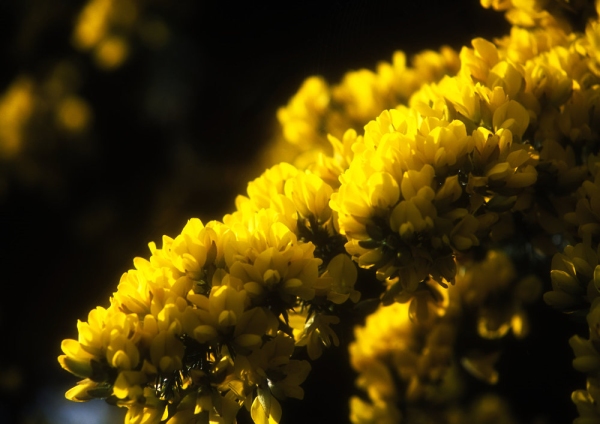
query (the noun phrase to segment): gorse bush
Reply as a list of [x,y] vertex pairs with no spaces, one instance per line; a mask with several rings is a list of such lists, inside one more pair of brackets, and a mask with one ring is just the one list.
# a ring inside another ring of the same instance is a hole
[[[316,362],[326,347],[340,344],[336,328],[349,316],[367,316],[349,347],[351,365],[357,373],[356,386],[363,394],[349,399],[352,423],[445,422],[514,422],[503,397],[469,392],[466,375],[493,385],[500,377],[495,367],[508,335],[522,339],[529,332],[528,307],[542,297],[549,306],[587,320],[590,334],[572,337],[573,367],[587,377],[587,385],[571,395],[580,415],[575,424],[600,422],[600,37],[599,2],[482,0],[482,6],[504,11],[512,27],[510,34],[493,41],[477,38],[457,52],[448,47],[415,55],[410,67],[403,52],[396,52],[391,63],[380,63],[375,71],[347,72],[340,84],[332,86],[319,77],[308,78],[288,104],[276,113],[283,131],[273,151],[287,151],[289,163],[279,163],[248,184],[247,194],[236,197],[234,212],[207,224],[193,217],[175,238],[164,236],[160,246],[150,242],[150,258],[135,258],[134,268],[123,275],[108,305],[90,311],[87,322],[78,322],[79,340],[63,340],[60,366],[83,379],[65,395],[73,401],[101,398],[128,409],[125,423],[233,423],[244,406],[256,423],[279,423],[285,415],[280,400],[304,397],[302,385],[311,370],[310,361],[295,359],[294,352],[305,348],[309,359]],[[551,258],[551,275],[541,275],[530,263],[533,258]]]

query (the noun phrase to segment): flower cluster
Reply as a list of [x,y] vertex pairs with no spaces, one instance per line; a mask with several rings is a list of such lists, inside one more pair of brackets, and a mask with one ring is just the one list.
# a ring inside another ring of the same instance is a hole
[[556,253],[552,259],[551,281],[553,289],[543,295],[548,304],[579,319],[585,319],[589,327],[589,337],[574,336],[569,340],[576,357],[573,361],[573,368],[587,375],[587,386],[585,390],[578,390],[573,393],[572,400],[577,406],[580,416],[575,422],[592,422],[600,419],[598,383],[599,369],[595,364],[600,358],[600,349],[598,329],[600,328],[600,308],[599,304],[600,290],[600,210],[600,176],[596,156],[592,154],[588,159],[588,165],[583,167],[586,172],[579,188],[569,196],[565,196],[569,207],[563,215],[563,219],[569,230],[565,236],[571,244],[567,244],[561,253]]
[[[238,210],[220,222],[212,221],[205,225],[199,219],[191,219],[176,238],[164,237],[161,248],[150,242],[150,260],[138,258],[134,261],[135,268],[124,274],[108,308],[99,307],[89,313],[88,322],[78,322],[79,340],[65,340],[62,345],[64,354],[58,359],[63,368],[84,379],[67,393],[67,398],[80,402],[100,396],[128,409],[126,423],[167,422],[232,422],[243,404],[249,408],[255,422],[279,422],[282,413],[279,401],[288,397],[303,398],[301,386],[310,369],[309,362],[291,359],[296,343],[308,346],[309,356],[314,359],[320,355],[322,346],[338,338],[329,326],[337,322],[331,311],[347,301],[356,302],[361,295],[354,289],[357,268],[343,252],[328,203],[332,188],[315,175],[282,163],[270,169],[248,186],[248,197],[240,196],[237,200]],[[290,314],[302,314],[304,320],[290,320]]]
[[455,74],[460,66],[457,53],[449,47],[445,46],[438,52],[428,50],[416,55],[412,60],[412,66],[408,66],[406,54],[401,51],[394,52],[391,63],[380,61],[375,72],[365,69],[348,72],[338,85],[330,85],[321,77],[311,77],[306,80],[285,107],[280,108],[276,114],[282,129],[281,136],[273,149],[276,153],[275,159],[293,161],[299,166],[305,166],[314,161],[314,156],[322,149],[328,149],[328,135],[339,138],[349,129],[359,130],[382,111],[403,103],[424,83],[435,81],[444,75]]
[[97,307],[79,327],[79,340],[64,340],[60,365],[83,380],[66,394],[73,401],[101,397],[128,408],[127,423],[234,422],[237,412],[245,405],[256,423],[278,423],[282,415],[279,399],[304,397],[301,385],[311,368],[307,361],[292,359],[296,348],[305,346],[310,360],[318,359],[323,348],[341,343],[333,328],[350,309],[367,292],[377,308],[355,332],[355,340],[350,346],[351,364],[359,374],[356,384],[365,396],[351,398],[351,419],[353,423],[408,422],[513,422],[503,400],[493,394],[470,394],[465,374],[493,385],[500,377],[495,368],[508,335],[518,339],[529,333],[526,306],[538,300],[543,289],[540,279],[530,274],[532,258],[553,256],[546,303],[588,320],[590,337],[573,336],[574,368],[587,374],[587,389],[572,394],[583,423],[600,419],[600,270],[600,169],[598,161],[600,114],[600,5],[572,4],[568,12],[556,2],[482,0],[482,6],[504,11],[513,26],[510,34],[492,42],[478,37],[458,52],[448,48],[415,56],[413,67],[407,67],[404,53],[396,52],[392,64],[381,63],[376,72],[365,70],[347,73],[339,85],[331,86],[319,77],[310,77],[277,116],[283,128],[280,143],[289,143],[290,160],[269,168],[236,199],[236,211],[206,225],[193,218],[176,238],[164,237],[162,248],[150,243],[151,258],[134,260],[135,269],[124,274],[108,308]]
[[[351,364],[359,373],[356,385],[367,393],[368,402],[354,396],[350,401],[352,423],[443,422],[482,422],[482,412],[476,408],[471,411],[460,406],[465,399],[465,384],[459,376],[462,368],[476,378],[491,384],[496,383],[499,377],[494,367],[501,354],[501,350],[489,350],[488,340],[504,338],[509,332],[521,338],[528,332],[523,306],[536,300],[541,290],[540,282],[532,276],[518,278],[510,258],[500,251],[490,251],[483,261],[470,261],[461,265],[454,285],[441,292],[438,283],[429,281],[429,289],[435,293],[436,304],[421,303],[426,309],[421,311],[406,303],[396,303],[381,308],[367,318],[366,325],[355,329],[356,339],[350,346]],[[492,409],[495,419],[509,420],[510,414],[500,401]],[[492,402],[489,397],[467,399],[471,402]],[[503,303],[495,299],[506,299]]]

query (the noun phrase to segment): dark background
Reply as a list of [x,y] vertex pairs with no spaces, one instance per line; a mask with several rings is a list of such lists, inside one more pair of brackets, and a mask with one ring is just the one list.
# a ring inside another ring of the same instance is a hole
[[[122,412],[99,401],[77,404],[64,400],[63,393],[78,380],[61,369],[56,360],[62,338],[77,338],[76,319],[87,320],[88,311],[98,305],[108,305],[108,299],[135,256],[148,257],[147,243],[166,234],[175,236],[192,216],[209,221],[234,210],[234,195],[244,192],[247,181],[263,171],[255,166],[262,146],[277,133],[276,108],[286,103],[307,76],[319,74],[332,83],[339,82],[344,72],[363,67],[374,69],[379,60],[390,60],[394,50],[401,49],[410,54],[447,44],[457,49],[477,35],[489,38],[507,33],[508,27],[501,14],[482,9],[476,1],[341,1],[266,2],[148,1],[144,12],[164,19],[171,35],[163,49],[152,50],[133,44],[132,53],[123,66],[109,73],[96,68],[88,54],[75,50],[69,41],[74,21],[84,3],[75,1],[0,1],[1,92],[20,74],[41,80],[58,59],[67,58],[77,64],[83,76],[78,94],[93,107],[93,123],[87,134],[75,140],[35,127],[30,130],[34,140],[16,159],[0,161],[0,264],[2,268],[0,306],[0,423],[50,423],[54,424],[119,422]],[[525,423],[544,416],[547,422],[565,423],[576,413],[569,400],[571,390],[585,383],[577,376],[564,380],[572,355],[566,340],[573,332],[564,318],[542,305],[534,307],[533,334],[523,342],[515,342],[500,362],[501,378],[498,389],[509,396],[515,410]],[[315,364],[305,385],[306,401],[285,401],[283,422],[346,422],[354,376],[347,365],[345,349],[333,349]],[[347,342],[352,333],[348,329],[342,337]]]

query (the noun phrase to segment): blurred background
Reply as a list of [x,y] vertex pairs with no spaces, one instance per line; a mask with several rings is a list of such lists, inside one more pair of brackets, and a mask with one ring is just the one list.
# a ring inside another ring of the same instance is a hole
[[[2,60],[0,70],[0,261],[2,271],[0,305],[0,423],[61,424],[122,422],[124,411],[99,401],[77,404],[64,400],[64,392],[78,381],[57,363],[62,338],[77,338],[76,320],[86,320],[89,309],[106,304],[122,273],[132,266],[133,257],[150,255],[146,243],[178,234],[189,218],[218,219],[234,209],[234,197],[268,166],[261,159],[260,151],[279,131],[275,115],[309,75],[323,75],[330,83],[338,83],[345,71],[375,67],[378,61],[390,60],[394,50],[401,49],[410,55],[426,48],[437,50],[443,43],[457,49],[475,36],[490,38],[506,34],[509,28],[502,15],[482,8],[477,1],[421,0],[417,2],[350,0],[287,2],[229,2],[145,0],[17,0],[0,2]],[[571,391],[584,383],[578,376],[565,380],[572,356],[567,340],[573,332],[561,316],[542,305],[534,306],[533,335],[509,350],[501,361],[499,390],[507,394],[523,422],[568,422],[575,413],[569,399]],[[355,380],[346,360],[347,352],[340,348],[329,351],[315,365],[305,385],[306,400],[284,402],[284,422],[347,422],[349,397]],[[352,337],[351,327],[342,333],[342,344]],[[556,363],[550,370],[543,361]]]

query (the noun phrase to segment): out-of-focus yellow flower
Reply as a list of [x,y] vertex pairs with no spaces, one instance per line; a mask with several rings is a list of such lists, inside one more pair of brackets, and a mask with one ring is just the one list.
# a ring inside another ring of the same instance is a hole
[[107,31],[108,21],[108,17],[111,12],[113,0],[92,0],[84,7],[78,18],[73,36],[73,41],[77,47],[84,49],[90,49],[100,41]]
[[[500,11],[506,11],[505,15],[508,21],[514,26],[530,27],[539,26],[546,28],[558,26],[568,27],[568,25],[562,16],[554,15],[550,14],[546,9],[548,6],[548,2],[544,0],[481,0],[482,6],[486,8],[493,8]],[[561,10],[557,6],[555,9]]]
[[326,82],[321,77],[311,77],[304,81],[302,85],[296,94],[289,102],[287,107],[281,108],[277,111],[277,118],[282,126],[285,139],[289,142],[302,148],[318,142],[320,134],[316,131],[322,126],[322,121],[325,110],[329,106],[330,98],[329,88]]
[[104,39],[98,44],[94,51],[94,59],[99,68],[106,70],[112,70],[122,65],[129,53],[129,46],[124,38],[116,36],[112,36]]
[[96,65],[101,69],[108,71],[113,70],[121,66],[130,54],[130,39],[138,34],[144,44],[154,48],[160,47],[165,45],[169,35],[168,29],[162,21],[154,19],[148,19],[141,16],[143,4],[130,0],[89,0],[79,13],[72,35],[72,42],[77,49],[84,51],[91,51]]
[[[457,277],[456,288],[463,300],[463,308],[475,310],[477,322],[477,331],[480,336],[487,339],[495,339],[503,337],[511,330],[516,337],[526,337],[529,328],[527,316],[525,312],[525,305],[533,303],[539,299],[541,292],[541,282],[533,276],[525,276],[519,279],[509,257],[501,251],[489,251],[485,259],[478,263],[470,264],[468,268],[463,268]],[[497,299],[492,303],[487,299]],[[504,302],[496,301],[505,298]]]
[[381,94],[378,85],[379,80],[377,74],[367,69],[347,73],[339,86],[336,86],[333,90],[333,97],[337,102],[345,105],[349,116],[354,120],[359,122],[363,122],[368,120],[377,114],[381,109],[381,104],[389,104],[390,102],[378,98]]
[[[409,304],[393,304],[386,307],[382,307],[368,317],[365,326],[355,328],[356,341],[350,345],[351,364],[359,373],[356,385],[368,393],[369,403],[360,403],[353,401],[351,416],[359,422],[370,422],[373,414],[382,414],[384,421],[399,416],[399,411],[392,406],[382,407],[386,403],[391,405],[404,404],[409,405],[422,399],[440,399],[449,394],[448,388],[440,382],[446,378],[452,367],[450,359],[456,334],[450,323],[441,322],[439,317],[425,325],[409,320]],[[395,383],[398,379],[402,381],[401,386]]]
[[[380,308],[373,314],[368,317],[366,323],[366,327],[355,327],[355,334],[356,342],[350,345],[351,363],[354,368],[359,371],[369,364],[370,358],[384,355],[389,351],[393,351],[405,349],[410,339],[414,329],[409,318],[409,304],[394,303],[388,306]],[[370,331],[375,328],[380,329],[377,331]]]
[[392,402],[375,400],[371,402],[366,402],[354,395],[350,400],[350,421],[354,424],[395,424],[401,422],[401,414]]
[[74,96],[70,96],[62,100],[57,107],[56,118],[60,126],[73,133],[79,133],[85,130],[89,126],[91,118],[91,110],[88,104],[80,98]]
[[20,151],[25,137],[24,133],[26,124],[32,115],[34,110],[34,85],[32,80],[26,77],[22,77],[14,81],[0,98],[0,157],[12,157]]

